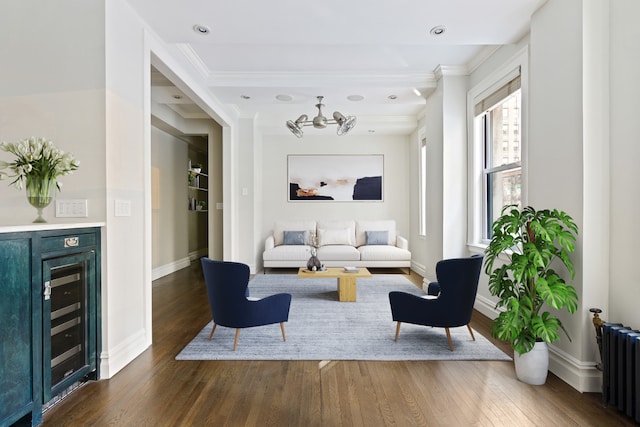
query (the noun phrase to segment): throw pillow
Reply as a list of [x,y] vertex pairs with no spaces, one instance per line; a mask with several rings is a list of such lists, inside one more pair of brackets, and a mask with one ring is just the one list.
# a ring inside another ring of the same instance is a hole
[[307,230],[299,231],[292,231],[287,230],[283,231],[284,237],[283,245],[306,245],[307,241]]
[[349,237],[349,229],[318,229],[318,246],[333,245],[351,245]]
[[388,245],[388,231],[365,231],[366,241],[366,245]]

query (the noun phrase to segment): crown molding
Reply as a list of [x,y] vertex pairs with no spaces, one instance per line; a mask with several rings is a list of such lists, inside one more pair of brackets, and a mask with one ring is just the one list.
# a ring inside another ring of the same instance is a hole
[[467,66],[464,65],[460,66],[455,66],[439,65],[434,71],[437,80],[440,80],[444,76],[466,76],[470,74]]
[[204,79],[208,79],[211,74],[210,70],[195,51],[190,44],[186,43],[176,43],[177,48],[185,57],[194,68]]
[[208,85],[213,86],[237,86],[256,85],[270,87],[278,87],[282,86],[295,87],[321,86],[334,87],[338,85],[346,85],[350,86],[357,85],[363,86],[384,84],[400,87],[421,87],[428,88],[437,86],[437,80],[433,73],[414,73],[380,74],[329,73],[309,72],[216,72],[208,74]]
[[497,51],[503,46],[497,45],[487,45],[466,64],[468,69],[468,73],[471,74],[489,58]]

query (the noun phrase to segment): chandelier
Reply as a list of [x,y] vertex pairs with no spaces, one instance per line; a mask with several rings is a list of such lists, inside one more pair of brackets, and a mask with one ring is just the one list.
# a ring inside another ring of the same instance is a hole
[[329,124],[337,124],[337,135],[341,136],[346,134],[356,125],[356,116],[345,116],[336,110],[333,114],[333,119],[327,119],[322,113],[322,108],[325,104],[322,104],[323,96],[317,96],[318,104],[314,105],[318,108],[318,115],[311,120],[308,120],[308,116],[304,114],[294,121],[288,120],[286,123],[287,128],[300,139],[303,135],[302,127],[307,126],[312,126],[317,129],[324,129]]

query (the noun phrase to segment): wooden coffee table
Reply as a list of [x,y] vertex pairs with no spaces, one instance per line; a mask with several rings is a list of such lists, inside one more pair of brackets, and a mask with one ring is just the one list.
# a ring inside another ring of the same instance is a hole
[[332,267],[322,271],[312,272],[307,270],[306,268],[299,268],[298,275],[299,278],[337,278],[337,289],[340,302],[356,302],[356,278],[371,278],[372,274],[366,268],[360,267],[357,272],[347,272],[341,267]]

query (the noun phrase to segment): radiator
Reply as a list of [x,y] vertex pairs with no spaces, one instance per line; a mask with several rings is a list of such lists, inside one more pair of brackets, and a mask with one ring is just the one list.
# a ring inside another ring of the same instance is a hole
[[602,360],[603,382],[603,400],[606,405],[617,408],[640,424],[640,332],[619,324],[605,323],[602,330]]

